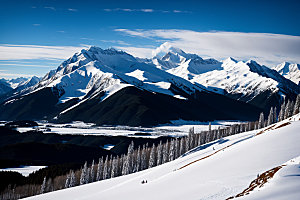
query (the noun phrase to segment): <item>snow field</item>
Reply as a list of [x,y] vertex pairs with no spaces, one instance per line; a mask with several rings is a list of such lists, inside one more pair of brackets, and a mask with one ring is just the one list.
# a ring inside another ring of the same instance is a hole
[[[183,136],[188,134],[190,128],[194,128],[195,132],[197,133],[208,130],[208,122],[187,121],[183,120],[176,120],[171,122],[173,124],[166,124],[160,125],[156,127],[150,128],[139,127],[117,126],[93,126],[96,124],[80,122],[76,122],[68,124],[55,124],[40,122],[38,123],[40,124],[39,129],[45,133],[49,133],[81,135],[93,135],[116,136],[141,137],[152,138],[156,138],[160,136]],[[227,121],[216,121],[212,123],[211,128],[216,129],[220,126],[222,127],[241,122]],[[23,132],[30,131],[36,128],[26,127],[24,128],[17,128],[18,131]],[[152,135],[146,136],[141,136],[133,135],[136,133],[149,133]],[[48,127],[51,130],[47,130]]]
[[[173,161],[147,170],[132,174],[102,181],[45,194],[27,198],[31,199],[110,199],[156,199],[225,199],[241,192],[248,187],[251,181],[255,179],[257,175],[271,169],[299,156],[300,152],[299,146],[300,142],[300,122],[291,120],[291,124],[279,127],[289,120],[285,120],[277,124],[274,128],[281,127],[276,129],[267,131],[257,136],[255,135],[262,130],[257,130],[243,133],[231,136],[203,145],[192,150],[181,157]],[[294,187],[281,194],[284,198],[293,195],[299,198],[299,193],[293,189]],[[147,180],[147,184],[141,184],[141,180]],[[299,184],[299,177],[294,184]],[[276,195],[275,192],[271,192],[271,196]],[[295,119],[299,119],[300,115],[297,115]],[[207,156],[206,159],[198,160]],[[224,148],[221,152],[217,150]],[[181,169],[179,168],[188,165]]]

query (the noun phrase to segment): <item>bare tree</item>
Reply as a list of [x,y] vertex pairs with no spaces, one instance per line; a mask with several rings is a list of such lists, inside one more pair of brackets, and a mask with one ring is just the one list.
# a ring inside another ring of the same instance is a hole
[[45,192],[46,184],[46,177],[44,177],[43,182],[40,189],[40,193],[43,194]]

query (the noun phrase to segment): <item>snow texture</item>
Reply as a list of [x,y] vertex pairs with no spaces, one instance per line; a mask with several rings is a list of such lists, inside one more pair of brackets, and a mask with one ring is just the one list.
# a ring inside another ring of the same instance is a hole
[[[194,128],[195,132],[205,131],[208,130],[208,122],[189,121],[181,120],[176,120],[169,124],[163,124],[156,127],[149,128],[143,127],[116,126],[95,126],[95,124],[76,121],[72,123],[64,124],[56,124],[39,122],[38,130],[40,130],[47,134],[48,133],[66,134],[79,135],[93,135],[116,136],[141,137],[152,138],[156,138],[160,136],[169,136],[174,137],[187,135],[190,128]],[[212,129],[216,129],[219,127],[223,127],[240,122],[228,121],[216,121],[212,123]],[[16,129],[20,132],[24,132],[33,130],[37,129],[34,127],[19,127]],[[137,133],[143,133],[152,134],[148,136],[134,135]]]
[[198,91],[205,92],[237,95],[237,99],[245,101],[250,101],[260,94],[270,90],[273,93],[278,93],[282,96],[292,93],[296,94],[300,92],[300,87],[291,81],[297,82],[299,78],[299,65],[284,63],[273,70],[265,66],[260,65],[254,61],[238,62],[231,57],[221,62],[214,59],[204,59],[195,54],[186,53],[180,49],[173,47],[168,43],[164,43],[154,51],[152,59],[140,59],[121,51],[112,48],[103,50],[97,47],[91,47],[81,50],[65,61],[55,70],[52,70],[48,73],[40,80],[35,77],[28,82],[26,87],[22,88],[14,97],[24,96],[49,86],[58,98],[60,103],[65,103],[71,100],[76,100],[76,104],[64,110],[59,114],[63,114],[73,109],[92,98],[98,97],[100,101],[104,101],[112,95],[125,87],[132,86],[152,92],[166,94],[179,99],[186,99],[186,96],[193,95]]
[[[29,199],[95,199],[99,198],[108,200],[127,198],[132,200],[147,199],[176,199],[180,200],[185,199],[225,199],[241,192],[260,174],[275,167],[283,164],[290,160],[299,156],[300,152],[299,146],[300,140],[300,115],[298,115],[266,128],[262,134],[256,135],[260,130],[251,131],[231,136],[197,147],[176,160],[144,171],[115,178],[49,193],[28,198]],[[286,184],[291,187],[283,186],[280,199],[300,199],[298,187],[300,180],[297,174],[299,174],[299,167],[292,165],[286,168],[282,168],[268,186],[262,194],[269,199],[276,199],[278,185]],[[147,184],[141,184],[141,180],[147,180]],[[289,178],[285,179],[286,175],[296,175]]]
[[299,85],[300,81],[300,65],[298,64],[293,64],[286,62],[284,62],[279,65],[273,68],[275,70],[285,77],[286,78],[290,80]]
[[140,59],[134,57],[124,52],[113,49],[108,49],[104,50],[97,47],[90,47],[87,49],[83,49],[61,64],[55,71],[51,71],[37,84],[21,94],[27,94],[41,89],[45,87],[49,87],[56,91],[59,99],[59,103],[64,103],[72,99],[77,99],[79,103],[63,111],[61,114],[65,113],[91,98],[93,98],[102,93],[102,97],[98,101],[104,101],[111,95],[125,87],[134,86],[152,92],[156,92],[166,94],[172,96],[176,95],[170,90],[172,84],[181,89],[188,94],[193,94],[196,90],[201,91],[205,90],[205,88],[199,84],[195,85],[180,77],[171,74],[163,70],[158,69],[153,63]]

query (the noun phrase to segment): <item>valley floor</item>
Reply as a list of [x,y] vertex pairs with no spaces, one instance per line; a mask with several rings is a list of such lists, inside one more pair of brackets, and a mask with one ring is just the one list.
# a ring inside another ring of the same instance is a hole
[[43,168],[48,167],[46,166],[21,166],[23,167],[10,168],[0,169],[0,171],[11,171],[18,172],[24,176],[29,176],[29,174]]
[[[198,147],[179,158],[171,162],[147,170],[132,174],[102,181],[49,193],[28,198],[29,199],[45,199],[49,200],[53,199],[76,199],[80,200],[93,199],[121,199],[142,200],[165,199],[180,200],[185,199],[189,200],[196,199],[226,199],[236,195],[244,191],[257,176],[273,168],[284,164],[293,158],[295,165],[289,165],[279,170],[265,187],[260,188],[241,198],[252,199],[291,199],[300,198],[299,190],[297,189],[300,184],[299,171],[299,159],[294,159],[300,156],[300,123],[299,114],[291,118],[266,128],[266,131],[258,130],[243,133],[224,138]],[[144,180],[148,181],[144,184],[140,183]],[[292,187],[280,187],[283,185]],[[292,177],[288,179],[285,177]]]
[[[116,126],[95,126],[95,124],[89,123],[80,122],[75,122],[67,124],[59,124],[47,123],[39,122],[39,127],[37,128],[45,133],[67,134],[78,135],[91,135],[114,136],[142,137],[147,138],[157,138],[160,136],[184,136],[188,134],[190,128],[194,128],[195,133],[208,130],[209,122],[190,121],[180,120],[175,120],[168,124],[164,124],[154,127],[149,128],[143,127]],[[211,129],[216,129],[219,127],[223,127],[234,124],[241,123],[238,121],[215,121],[211,123]],[[24,127],[16,129],[20,132],[24,132],[36,129],[36,127]],[[145,136],[137,135],[136,134],[141,133],[148,134]]]

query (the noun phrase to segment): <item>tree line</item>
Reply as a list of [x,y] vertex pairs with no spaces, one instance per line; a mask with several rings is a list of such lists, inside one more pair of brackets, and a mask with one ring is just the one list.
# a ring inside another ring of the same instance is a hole
[[9,187],[1,194],[1,199],[17,199],[30,196],[86,184],[129,174],[137,172],[157,166],[171,161],[183,155],[195,147],[229,136],[248,131],[260,129],[268,126],[279,121],[281,121],[299,113],[300,107],[300,93],[297,97],[295,102],[290,100],[282,103],[278,113],[277,111],[277,107],[271,107],[267,117],[265,118],[263,113],[260,114],[258,121],[235,124],[229,126],[211,130],[210,124],[208,130],[195,133],[194,128],[190,128],[188,135],[183,137],[174,138],[162,143],[162,141],[157,145],[148,146],[148,143],[136,148],[135,149],[133,141],[129,146],[126,154],[119,156],[108,156],[99,158],[97,162],[93,161],[89,165],[86,161],[80,170],[70,170],[67,174],[53,178],[55,179],[44,177],[42,185],[30,184],[19,186],[13,188]]

